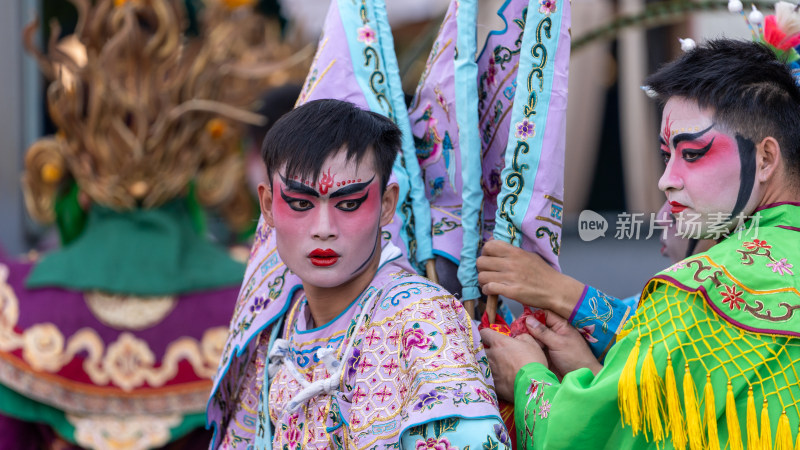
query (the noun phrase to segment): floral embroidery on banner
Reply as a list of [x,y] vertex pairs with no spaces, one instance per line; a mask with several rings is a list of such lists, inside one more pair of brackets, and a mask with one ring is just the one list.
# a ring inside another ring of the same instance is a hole
[[535,124],[527,119],[529,118],[524,118],[516,124],[516,128],[515,137],[520,140],[524,141],[531,137],[535,136]]
[[540,4],[539,13],[549,15],[556,12],[557,5],[556,4],[556,0],[540,0],[539,2]]
[[365,25],[357,29],[358,35],[357,40],[366,44],[367,45],[371,45],[376,42],[376,33],[369,25],[365,24]]

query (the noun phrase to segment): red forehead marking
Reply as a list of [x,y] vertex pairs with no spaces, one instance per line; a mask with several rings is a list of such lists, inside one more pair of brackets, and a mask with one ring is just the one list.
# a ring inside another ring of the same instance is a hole
[[669,141],[671,134],[671,122],[670,117],[671,113],[668,113],[663,131],[662,130],[664,141],[665,141],[667,145],[669,145]]
[[327,173],[323,173],[321,178],[319,182],[319,192],[323,195],[327,194],[329,188],[333,186],[334,180],[335,175],[331,176],[329,167]]

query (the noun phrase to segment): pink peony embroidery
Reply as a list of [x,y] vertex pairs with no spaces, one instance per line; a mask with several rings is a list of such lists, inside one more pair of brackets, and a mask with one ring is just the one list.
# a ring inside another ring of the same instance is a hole
[[775,261],[767,264],[767,268],[768,267],[772,268],[773,273],[777,273],[782,276],[782,275],[787,274],[794,275],[790,269],[794,266],[787,262],[787,258],[783,258],[779,261]]
[[428,350],[432,342],[431,338],[425,334],[421,328],[410,328],[405,330],[402,337],[403,354],[409,355],[413,348],[416,348],[424,350]]
[[415,445],[415,450],[459,450],[455,447],[452,447],[448,439],[445,437],[436,438],[430,437],[424,441],[418,440]]
[[745,303],[743,299],[741,298],[742,292],[736,290],[736,286],[725,286],[726,291],[720,291],[720,293],[723,297],[723,304],[728,304],[730,309],[733,310],[734,308],[741,309],[741,304]]
[[365,25],[357,30],[358,34],[357,40],[366,44],[366,45],[370,45],[376,42],[376,32],[372,28],[367,25]]
[[289,417],[289,421],[287,425],[284,433],[284,437],[288,444],[290,448],[296,448],[300,444],[302,433],[299,427],[298,428],[299,413],[295,413]]

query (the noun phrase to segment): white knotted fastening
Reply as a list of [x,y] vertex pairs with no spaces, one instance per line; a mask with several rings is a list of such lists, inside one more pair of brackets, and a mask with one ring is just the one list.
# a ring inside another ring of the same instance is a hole
[[[341,361],[335,357],[336,349],[331,347],[319,348],[316,352],[317,359],[323,362],[329,374],[327,378],[309,383],[296,367],[290,355],[290,342],[284,339],[276,339],[268,355],[269,361],[268,371],[270,380],[274,377],[280,365],[284,365],[293,378],[304,388],[286,404],[286,411],[292,413],[308,400],[320,394],[331,394],[339,390],[344,364],[341,362],[346,360],[352,352],[355,340],[352,336],[345,349],[341,354]],[[379,266],[402,255],[400,250],[389,241],[382,249]],[[354,335],[360,330],[368,313],[371,309],[378,296],[373,293],[363,306],[354,331]]]
[[[317,380],[309,383],[296,367],[290,355],[290,342],[284,339],[276,339],[269,353],[269,365],[268,370],[270,378],[274,377],[279,367],[284,365],[293,378],[304,388],[286,404],[286,411],[292,413],[308,400],[321,394],[331,394],[339,390],[344,364],[341,362],[351,354],[355,339],[351,338],[346,348],[342,353],[342,361],[335,358],[336,349],[331,347],[319,348],[316,352],[317,359],[323,362],[329,374],[327,378]],[[360,329],[376,297],[374,294],[367,301],[361,311],[354,333]]]

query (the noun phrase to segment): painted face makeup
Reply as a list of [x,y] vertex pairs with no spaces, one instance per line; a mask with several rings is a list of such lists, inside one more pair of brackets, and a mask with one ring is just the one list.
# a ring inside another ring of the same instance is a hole
[[376,253],[380,251],[378,244],[378,235],[380,228],[381,196],[380,176],[374,171],[372,157],[368,157],[358,165],[353,161],[346,161],[346,152],[339,152],[324,163],[322,172],[315,183],[296,177],[288,179],[281,173],[275,173],[272,182],[272,212],[279,254],[286,265],[303,280],[304,285],[326,288],[341,286],[363,272]]
[[700,109],[696,103],[682,98],[671,98],[665,106],[661,125],[660,150],[666,166],[657,186],[667,195],[671,212],[678,222],[678,232],[688,237],[705,238],[712,236],[721,227],[730,230],[735,222],[735,216],[743,211],[750,197],[755,176],[749,161],[755,162],[752,142],[738,136],[732,136],[717,128],[710,111]]

